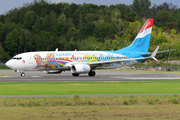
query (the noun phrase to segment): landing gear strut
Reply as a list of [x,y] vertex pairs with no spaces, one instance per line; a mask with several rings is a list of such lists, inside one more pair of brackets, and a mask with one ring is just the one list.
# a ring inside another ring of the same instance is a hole
[[21,74],[21,77],[25,77],[25,73],[23,71]]
[[73,76],[79,76],[79,74],[77,73],[72,73]]
[[95,76],[96,75],[95,71],[91,71],[87,74],[90,76]]

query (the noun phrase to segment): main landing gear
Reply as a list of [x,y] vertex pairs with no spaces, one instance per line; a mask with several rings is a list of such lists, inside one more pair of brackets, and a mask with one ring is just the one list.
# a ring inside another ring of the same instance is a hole
[[79,73],[72,73],[73,76],[79,76]]
[[[87,74],[90,76],[95,76],[96,75],[95,71],[91,71]],[[72,73],[73,76],[79,76],[79,73]]]
[[96,75],[95,71],[91,71],[87,74],[90,76],[95,76]]

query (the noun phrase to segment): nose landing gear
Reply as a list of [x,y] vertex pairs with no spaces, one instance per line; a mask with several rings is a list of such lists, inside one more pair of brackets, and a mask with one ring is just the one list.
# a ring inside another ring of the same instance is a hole
[[15,70],[15,72],[21,73],[21,77],[25,77],[25,75],[24,71],[19,70]]
[[25,73],[23,71],[21,74],[21,77],[25,77]]

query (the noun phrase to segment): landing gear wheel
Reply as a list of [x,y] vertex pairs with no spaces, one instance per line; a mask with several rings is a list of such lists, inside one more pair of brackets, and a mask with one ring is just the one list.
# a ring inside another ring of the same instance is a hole
[[95,76],[96,75],[95,71],[91,71],[87,74],[90,76]]
[[79,76],[79,74],[77,73],[72,73],[73,76]]
[[25,73],[21,73],[21,77],[24,77],[25,75]]

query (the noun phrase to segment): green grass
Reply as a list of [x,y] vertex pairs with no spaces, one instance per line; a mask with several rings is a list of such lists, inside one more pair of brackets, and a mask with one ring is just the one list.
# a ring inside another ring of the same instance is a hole
[[131,81],[115,82],[111,81],[113,82],[11,82],[1,82],[0,85],[0,95],[51,95],[75,95],[100,94],[179,94],[180,92],[180,81]]
[[0,77],[11,76],[15,76],[13,75],[0,75]]
[[69,119],[78,120],[94,119],[107,120],[111,119],[116,120],[126,120],[124,119],[133,120],[157,120],[176,119],[176,120],[180,118],[180,96],[175,95],[173,96],[153,96],[121,97],[80,97],[76,96],[72,97],[54,98],[0,98],[0,119],[26,119],[30,120],[39,119],[59,119],[59,118],[67,120]]
[[180,96],[175,96],[177,95],[171,96],[139,96],[133,97],[135,96],[125,97],[84,97],[80,97],[76,95],[73,97],[57,97],[33,98],[35,97],[27,98],[0,98],[0,107],[17,107],[19,106],[26,107],[45,106],[43,107],[56,106],[94,106],[115,105],[119,106],[117,105],[166,105],[179,104],[180,102]]
[[65,120],[91,120],[89,119],[96,120],[147,120],[179,120],[180,116],[180,105],[118,105],[110,106],[104,105],[106,106],[59,106],[53,107],[55,106],[49,107],[43,107],[39,106],[33,107],[1,107],[0,110],[0,119],[5,120],[56,120],[60,119]]
[[0,70],[12,70],[10,68],[5,65],[0,65]]

